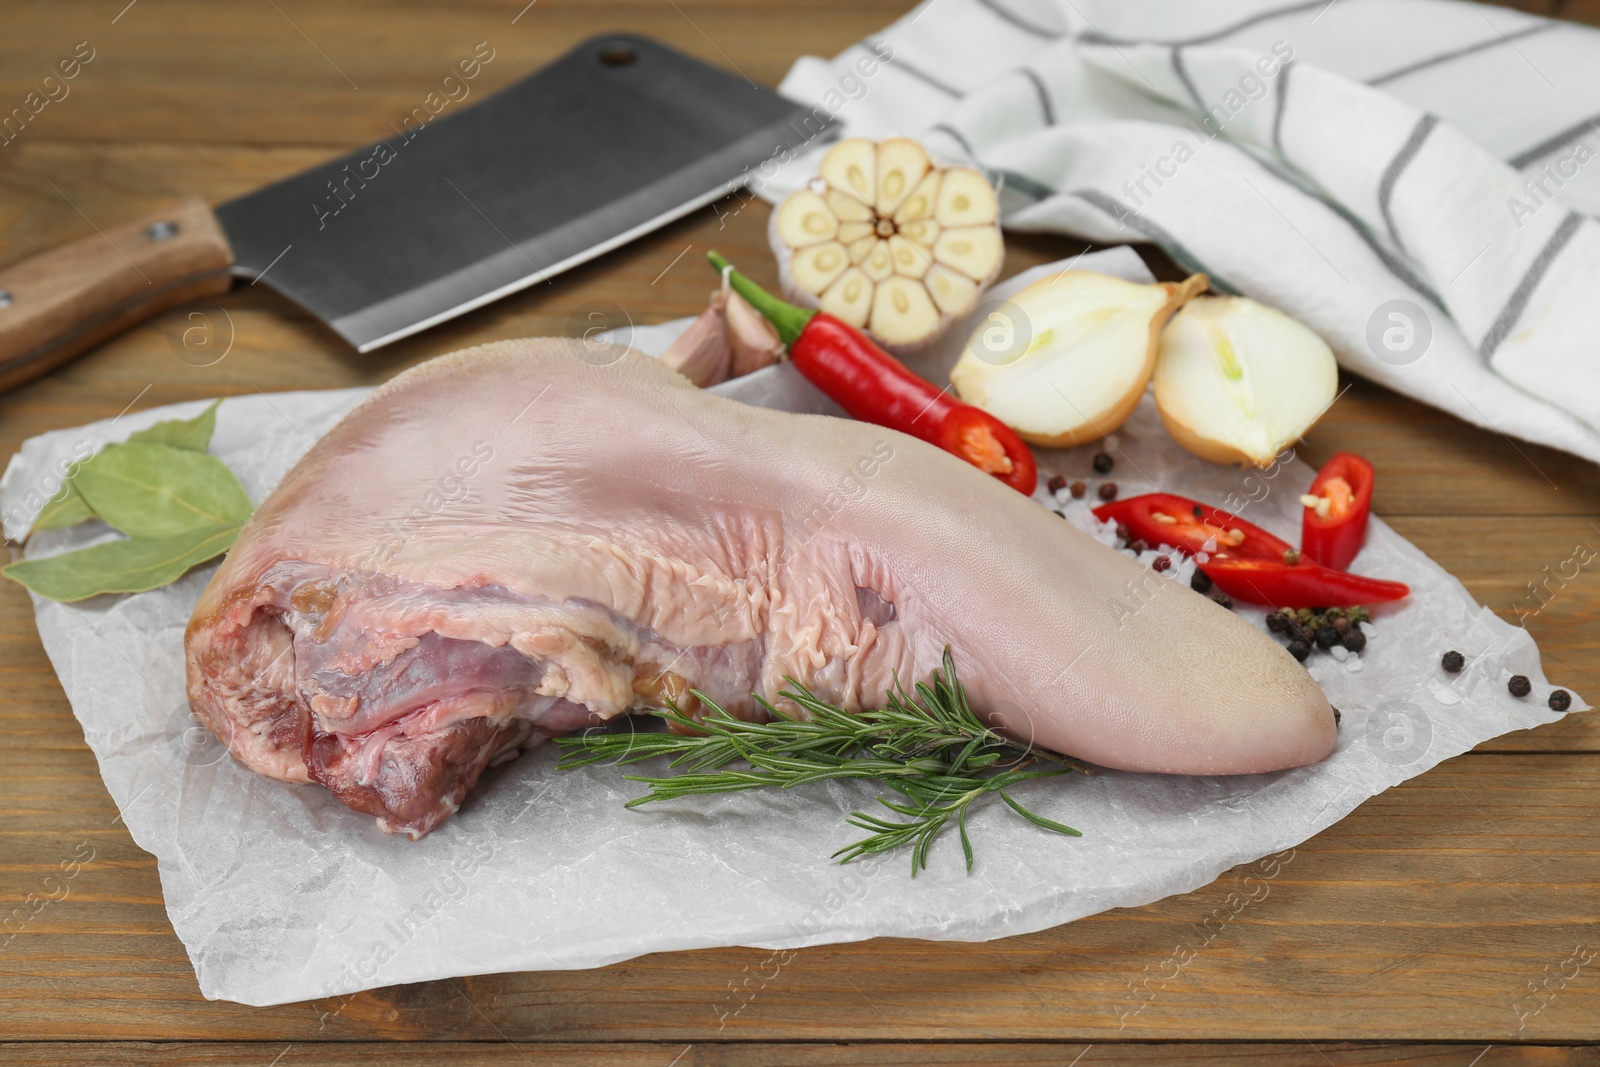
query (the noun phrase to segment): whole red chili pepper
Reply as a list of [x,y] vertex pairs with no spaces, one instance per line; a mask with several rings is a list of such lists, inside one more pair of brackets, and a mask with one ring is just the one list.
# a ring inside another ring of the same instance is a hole
[[1307,557],[1329,567],[1343,569],[1348,567],[1362,547],[1368,525],[1375,473],[1371,463],[1354,453],[1342,452],[1333,456],[1319,472],[1304,500],[1315,498],[1303,511],[1301,549]]
[[730,285],[775,326],[797,370],[854,418],[905,432],[953,454],[1025,494],[1032,495],[1038,479],[1033,455],[1021,438],[1000,420],[924,380],[854,327],[833,316],[779,300],[730,267],[726,259],[714,251],[707,256],[714,267],[727,273]]

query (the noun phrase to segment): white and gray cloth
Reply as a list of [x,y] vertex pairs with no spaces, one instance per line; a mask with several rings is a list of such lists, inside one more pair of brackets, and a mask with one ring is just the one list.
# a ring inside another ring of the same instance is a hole
[[[1207,272],[1215,288],[1247,295],[1292,313],[1327,339],[1344,367],[1480,426],[1600,461],[1600,231],[1592,215],[1600,210],[1600,31],[1459,0],[1141,0],[926,0],[901,20],[830,61],[808,57],[795,63],[780,91],[833,117],[845,136],[915,135],[942,156],[982,166],[1000,182],[1008,229],[1072,233],[1099,242],[1154,241],[1182,266]],[[821,144],[779,169],[758,190],[776,201],[815,172]]]

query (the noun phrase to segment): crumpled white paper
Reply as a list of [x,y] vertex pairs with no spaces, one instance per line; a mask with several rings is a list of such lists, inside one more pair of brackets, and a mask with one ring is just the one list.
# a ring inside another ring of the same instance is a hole
[[[1310,668],[1344,717],[1337,752],[1322,764],[1285,773],[1231,778],[1184,778],[1107,772],[1026,786],[1021,799],[1037,812],[1083,830],[1081,840],[1050,836],[992,804],[969,820],[978,866],[967,876],[955,841],[941,841],[926,872],[910,879],[908,856],[895,854],[840,867],[828,856],[860,834],[843,821],[850,810],[872,808],[874,790],[863,782],[708,798],[625,812],[622,803],[642,790],[610,767],[555,774],[549,745],[489,773],[457,816],[420,843],[381,835],[371,817],[347,810],[320,787],[287,785],[245,771],[191,718],[184,698],[183,628],[214,565],[155,592],[62,605],[36,599],[37,628],[107,784],[136,842],[157,857],[168,913],[206,996],[261,1006],[338,995],[378,986],[497,971],[594,967],[655,951],[734,945],[782,948],[892,936],[974,941],[1039,930],[1114,907],[1135,906],[1200,887],[1231,867],[1302,842],[1374,795],[1498,734],[1555,720],[1532,638],[1473,602],[1461,585],[1383,523],[1375,521],[1357,570],[1410,582],[1414,593],[1403,608],[1379,614],[1359,674],[1323,656]],[[1236,492],[1249,519],[1293,540],[1310,468],[1296,460],[1253,474],[1202,463],[1173,445],[1148,400],[1115,438],[1123,495],[1164,488],[1222,504]],[[222,403],[212,446],[259,503],[287,470],[366,390],[239,397]],[[163,419],[196,415],[204,405],[193,402],[30,438],[0,480],[7,535],[18,536],[73,456]],[[783,365],[720,390],[774,406],[827,411],[829,403]],[[1095,446],[1040,455],[1043,471],[1087,479]],[[43,555],[110,535],[85,527],[39,535],[28,552]],[[1148,279],[1133,253],[1121,249],[1084,259],[1077,266]],[[634,330],[637,346],[657,352],[684,323]],[[1466,671],[1449,677],[1437,667],[1441,651],[1454,647],[1469,657]],[[1517,701],[1504,685],[1512,672],[1533,678],[1534,695]],[[960,336],[927,357],[929,367],[950,362]],[[1003,297],[1036,272],[998,289]]]

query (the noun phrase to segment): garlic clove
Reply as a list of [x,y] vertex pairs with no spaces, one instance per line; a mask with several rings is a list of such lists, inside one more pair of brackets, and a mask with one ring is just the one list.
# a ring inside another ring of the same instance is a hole
[[878,284],[874,292],[869,327],[872,333],[886,343],[892,345],[908,344],[924,337],[936,327],[941,315],[925,286],[915,279],[894,275]]
[[784,347],[775,327],[739,294],[730,290],[727,296],[724,312],[731,355],[729,378],[736,378],[776,363],[783,352]]
[[876,147],[872,141],[864,138],[849,138],[836,143],[825,155],[819,166],[819,174],[833,189],[850,194],[866,205],[874,203],[877,186],[876,173]]
[[662,363],[678,371],[696,385],[703,388],[720,383],[729,377],[732,355],[729,332],[724,313],[725,303],[722,293],[714,293],[710,304],[660,357]]
[[875,240],[873,247],[860,263],[861,270],[875,283],[883,282],[894,273],[893,259],[888,240]]
[[998,200],[994,190],[982,173],[968,167],[955,167],[945,172],[939,188],[934,215],[942,227],[962,227],[991,225],[998,220]]
[[933,215],[943,172],[935,170],[926,175],[902,203],[893,216],[893,220],[898,224],[929,218]]
[[937,222],[930,218],[898,224],[899,235],[930,250],[936,241],[941,229]]
[[836,239],[843,244],[848,246],[863,238],[876,236],[874,225],[870,222],[856,222],[841,222],[836,235]]
[[835,241],[803,248],[796,251],[790,263],[790,270],[796,283],[811,293],[821,293],[839,277],[850,265],[849,253],[845,246]]
[[980,291],[976,283],[959,272],[934,262],[923,277],[923,282],[935,304],[945,316],[953,318],[966,316],[976,305]]
[[934,259],[960,271],[976,281],[986,284],[997,275],[1003,254],[1002,242],[998,230],[992,226],[943,229],[933,247]]
[[867,223],[869,232],[876,215],[871,206],[849,193],[830,188],[824,194],[824,201],[842,223]]
[[1207,287],[1205,275],[1196,275],[1184,282],[1144,285],[1093,272],[1068,271],[1036,281],[1010,299],[1011,309],[976,324],[950,378],[960,396],[1005,422],[1031,443],[1054,447],[1078,445],[1117,430],[1138,404],[1153,373],[1162,327],[1177,309]]
[[875,249],[879,241],[875,234],[870,234],[851,243],[848,247],[852,264],[859,264],[866,259],[871,252]]
[[859,267],[850,267],[820,297],[820,310],[859,328],[866,325],[871,308],[875,286]]
[[780,205],[776,217],[777,231],[783,242],[790,247],[797,248],[833,239],[838,227],[838,219],[821,196],[808,189],[802,189],[789,197]]
[[925,149],[916,141],[901,137],[893,137],[880,142],[877,147],[877,193],[875,207],[879,216],[891,217],[904,200],[915,190],[932,164]]
[[1303,436],[1336,398],[1337,364],[1329,346],[1310,328],[1276,309],[1242,297],[1218,296],[1191,301],[1172,319],[1162,337],[1154,375],[1156,404],[1169,433],[1190,452],[1214,462],[1267,466],[1289,444]]
[[933,260],[929,249],[912,242],[897,234],[888,239],[887,246],[894,273],[898,275],[915,279],[921,279],[926,273]]

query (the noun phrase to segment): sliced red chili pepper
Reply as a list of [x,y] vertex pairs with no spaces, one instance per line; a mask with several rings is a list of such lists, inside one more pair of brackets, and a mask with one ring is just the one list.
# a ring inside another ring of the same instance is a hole
[[1351,606],[1399,600],[1409,595],[1409,587],[1403,583],[1359,576],[1306,561],[1292,564],[1269,560],[1214,557],[1198,566],[1217,587],[1234,599],[1279,608]]
[[1372,464],[1359,455],[1342,451],[1331,458],[1315,478],[1306,499],[1317,498],[1315,502],[1307,504],[1303,513],[1301,547],[1307,557],[1326,566],[1341,569],[1347,568],[1359,552],[1364,542],[1369,518],[1375,473]]
[[797,370],[854,418],[906,432],[953,454],[1025,494],[1032,495],[1038,481],[1034,456],[1018,435],[997,418],[928,383],[854,327],[830,315],[780,301],[732,268],[724,257],[713,251],[707,255],[714,267],[727,273],[731,286],[774,324]]
[[1135,538],[1143,540],[1152,547],[1165,544],[1191,555],[1203,552],[1215,557],[1273,560],[1282,563],[1293,546],[1269,532],[1230,513],[1175,494],[1152,493],[1098,506],[1092,510],[1102,521],[1113,520],[1127,527]]

